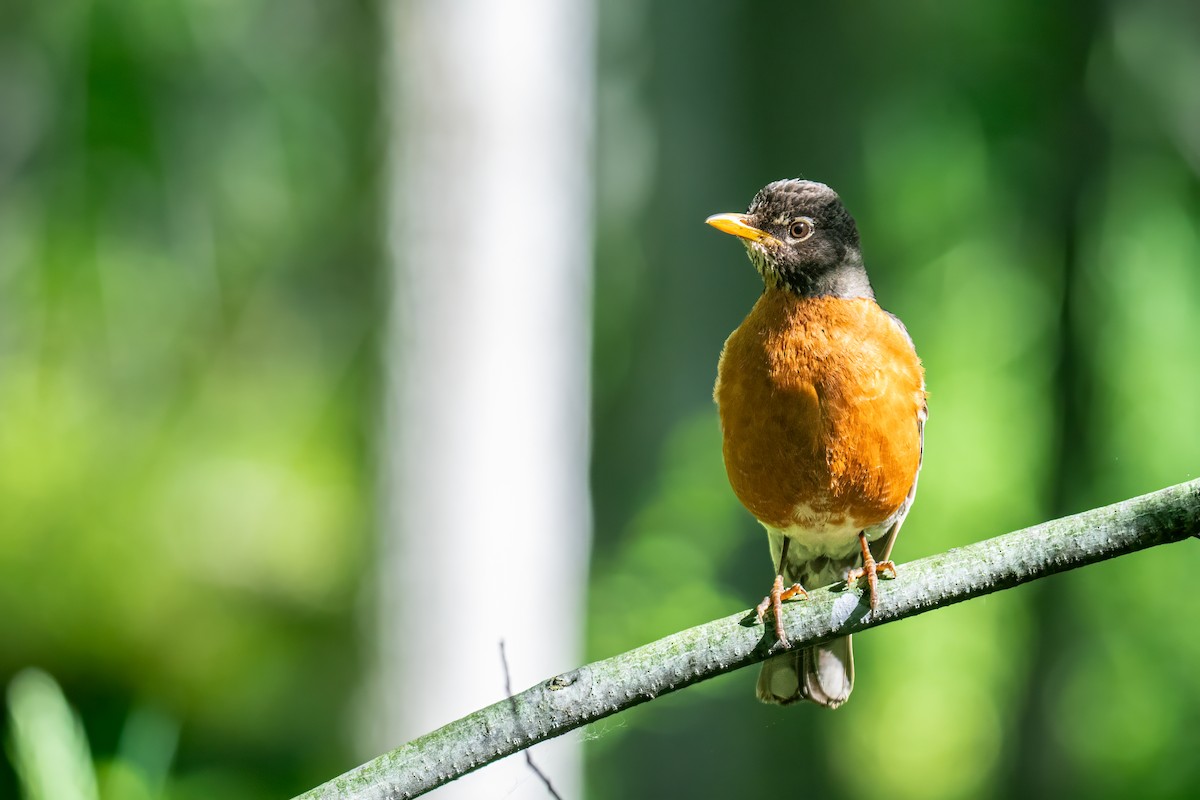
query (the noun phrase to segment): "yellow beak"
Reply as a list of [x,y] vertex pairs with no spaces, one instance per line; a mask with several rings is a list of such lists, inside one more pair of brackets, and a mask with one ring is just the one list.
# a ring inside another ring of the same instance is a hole
[[724,213],[710,216],[706,219],[706,223],[723,232],[745,239],[756,242],[773,239],[772,235],[747,223],[748,215],[737,213]]

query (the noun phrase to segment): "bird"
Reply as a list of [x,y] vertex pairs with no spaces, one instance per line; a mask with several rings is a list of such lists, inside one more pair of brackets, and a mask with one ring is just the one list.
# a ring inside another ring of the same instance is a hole
[[[708,216],[706,223],[741,240],[764,288],[745,320],[728,337],[720,356],[714,393],[722,434],[724,463],[731,487],[741,502],[766,529],[776,574],[769,593],[755,610],[758,624],[770,611],[779,644],[791,648],[781,620],[781,602],[807,596],[807,589],[845,581],[847,590],[867,580],[871,611],[878,605],[878,578],[897,576],[890,552],[914,499],[923,456],[925,423],[928,415],[924,368],[904,323],[878,305],[864,265],[857,225],[835,190],[820,182],[788,178],[768,184],[755,195],[746,213],[725,213]],[[849,635],[825,643],[772,655],[764,661],[755,691],[760,700],[781,706],[806,701],[833,709],[847,701],[854,684],[854,664]]]

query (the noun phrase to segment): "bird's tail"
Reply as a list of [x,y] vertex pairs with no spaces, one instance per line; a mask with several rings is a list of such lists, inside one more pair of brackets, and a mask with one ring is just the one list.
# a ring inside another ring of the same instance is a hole
[[764,661],[755,691],[760,700],[767,703],[787,705],[804,700],[835,709],[847,700],[853,687],[854,671],[851,637],[847,636],[817,646],[774,656]]

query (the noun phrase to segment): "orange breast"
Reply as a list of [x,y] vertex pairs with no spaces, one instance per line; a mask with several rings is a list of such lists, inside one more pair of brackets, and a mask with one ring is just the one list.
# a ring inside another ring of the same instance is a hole
[[923,370],[910,341],[899,325],[871,299],[801,298],[783,290],[767,290],[727,342],[721,356],[715,393],[724,439],[723,452],[729,479],[738,498],[761,522],[782,530],[817,516],[837,525],[841,516],[863,527],[880,523],[901,506],[916,477],[920,458],[918,414],[925,401]]

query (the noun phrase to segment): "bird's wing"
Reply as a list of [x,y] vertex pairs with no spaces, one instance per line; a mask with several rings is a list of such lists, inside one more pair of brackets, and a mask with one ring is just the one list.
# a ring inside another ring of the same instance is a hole
[[928,417],[928,403],[924,402],[918,412],[917,423],[919,439],[919,455],[917,468],[914,478],[903,505],[886,536],[882,536],[870,545],[873,557],[878,561],[885,561],[890,559],[890,554],[901,527],[914,501],[923,459],[925,423]]

